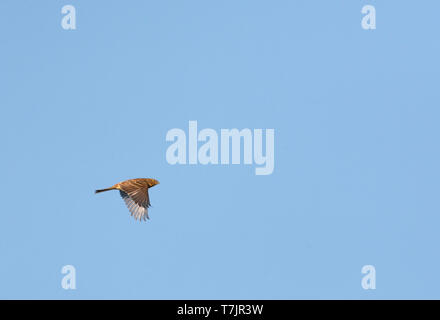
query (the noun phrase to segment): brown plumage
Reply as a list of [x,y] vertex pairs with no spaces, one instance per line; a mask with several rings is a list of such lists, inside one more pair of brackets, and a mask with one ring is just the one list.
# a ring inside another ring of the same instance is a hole
[[149,198],[148,189],[160,183],[154,179],[139,178],[137,179],[132,179],[128,180],[118,183],[113,186],[109,188],[96,190],[95,193],[98,193],[113,190],[119,190],[121,196],[125,202],[131,214],[135,219],[144,220],[149,219],[148,212],[148,207],[150,207],[150,202]]

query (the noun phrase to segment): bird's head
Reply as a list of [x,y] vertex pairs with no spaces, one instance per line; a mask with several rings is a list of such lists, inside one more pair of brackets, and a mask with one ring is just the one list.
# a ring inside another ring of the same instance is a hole
[[155,179],[148,179],[150,180],[149,183],[149,188],[150,188],[160,183],[159,182],[159,181]]

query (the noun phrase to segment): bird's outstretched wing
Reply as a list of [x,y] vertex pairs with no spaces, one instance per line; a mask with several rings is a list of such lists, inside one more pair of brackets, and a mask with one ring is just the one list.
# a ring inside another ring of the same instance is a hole
[[149,197],[147,188],[136,188],[138,189],[131,190],[127,192],[120,190],[120,194],[129,210],[131,214],[135,219],[144,220],[149,219],[148,212],[148,208],[150,205]]

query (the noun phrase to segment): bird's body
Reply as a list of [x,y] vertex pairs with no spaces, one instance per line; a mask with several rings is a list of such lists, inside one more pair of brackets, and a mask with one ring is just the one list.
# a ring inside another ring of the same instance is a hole
[[149,198],[148,189],[160,183],[154,179],[139,178],[137,179],[132,179],[121,182],[116,184],[109,188],[96,190],[95,193],[98,193],[113,190],[119,190],[120,194],[127,206],[131,214],[135,219],[144,220],[149,219],[148,212],[148,207],[150,207],[150,202]]

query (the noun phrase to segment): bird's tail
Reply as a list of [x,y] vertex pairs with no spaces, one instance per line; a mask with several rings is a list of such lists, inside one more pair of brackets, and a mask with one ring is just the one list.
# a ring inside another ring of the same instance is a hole
[[111,187],[110,188],[102,189],[95,190],[95,194],[103,192],[113,190],[117,188]]

